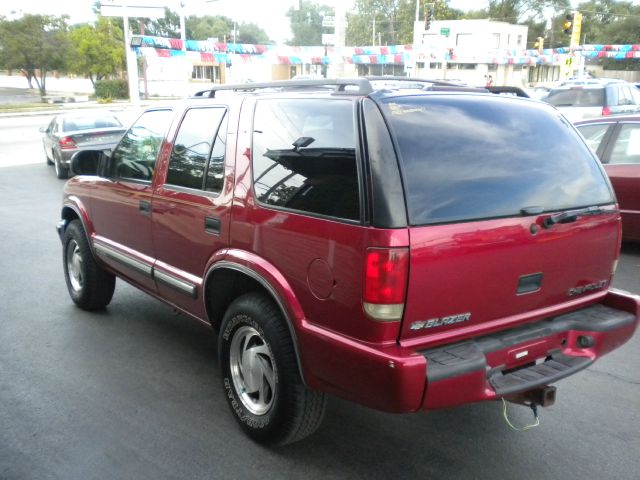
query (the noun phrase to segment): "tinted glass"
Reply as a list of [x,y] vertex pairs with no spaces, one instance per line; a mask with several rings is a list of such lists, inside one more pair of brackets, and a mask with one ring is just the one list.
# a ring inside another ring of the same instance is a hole
[[528,207],[541,207],[546,211],[609,203],[613,201],[611,192],[595,157],[572,127],[558,112],[542,103],[483,95],[431,95],[429,96],[393,98],[384,101],[383,107],[399,147],[407,196],[410,224],[418,225],[520,215],[521,209]]
[[640,164],[640,124],[622,124],[620,130],[612,150],[609,163],[614,164],[630,163],[635,164]]
[[590,124],[586,125],[577,126],[577,128],[582,135],[583,135],[588,146],[595,152],[597,151],[605,135],[611,124]]
[[279,100],[258,100],[255,114],[253,138],[253,162],[254,190],[258,201],[271,205],[340,218],[356,220],[360,217],[358,177],[356,155],[353,101],[347,100]]
[[214,192],[219,192],[222,190],[224,178],[224,162],[226,147],[227,123],[227,117],[225,116],[217,132],[210,158],[206,176],[206,182],[205,189]]
[[173,114],[172,110],[156,110],[143,113],[125,134],[111,156],[109,176],[127,179],[148,181],[152,178],[156,160],[162,142],[170,124]]
[[604,96],[604,88],[574,88],[570,89],[566,89],[552,90],[544,100],[546,102],[555,106],[565,106],[588,107],[603,106],[605,105]]
[[225,108],[199,108],[187,110],[178,130],[171,155],[167,175],[167,184],[197,189],[202,189],[204,184],[205,171],[220,124],[225,112]]

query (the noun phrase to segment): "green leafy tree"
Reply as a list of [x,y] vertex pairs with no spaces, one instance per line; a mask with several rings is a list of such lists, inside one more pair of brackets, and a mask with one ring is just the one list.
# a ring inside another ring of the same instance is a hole
[[210,38],[217,38],[221,43],[231,37],[234,25],[233,20],[225,16],[206,16],[201,16],[203,17],[193,16],[186,18],[186,28],[188,38],[196,40],[206,40]]
[[346,35],[346,44],[351,45],[368,45],[372,43],[384,45],[411,43],[413,38],[413,22],[415,18],[415,2],[411,0],[356,0],[353,12],[347,15],[348,25]]
[[15,20],[0,22],[0,45],[2,68],[20,70],[28,80],[30,88],[34,80],[42,96],[46,95],[46,83],[47,75],[52,71],[64,71],[67,65],[68,55],[71,46],[67,22],[68,16],[33,15],[29,14]]
[[310,1],[304,0],[300,2],[300,8],[297,10],[290,8],[287,13],[289,20],[293,37],[288,43],[292,45],[309,46],[322,45],[322,34],[326,33],[322,25],[323,17],[328,15],[330,16],[334,15],[334,9],[326,5],[317,4]]
[[[348,14],[347,45],[370,45],[372,41],[376,44],[405,44],[413,42],[413,30],[416,13],[416,5],[415,0],[356,0],[355,6],[352,13]],[[452,19],[458,19],[463,16],[463,12],[449,7],[448,0],[436,0],[426,3],[433,3],[433,19],[439,20]],[[423,21],[425,17],[424,8],[424,1],[419,4],[419,19]]]
[[123,33],[120,27],[109,18],[100,17],[95,25],[83,25],[71,31],[71,39],[74,51],[69,63],[69,72],[87,76],[95,87],[95,81],[112,76],[124,67],[125,55],[123,41]]
[[265,31],[255,23],[243,23],[239,25],[237,34],[236,35],[236,43],[255,44],[264,44],[273,43],[269,38]]

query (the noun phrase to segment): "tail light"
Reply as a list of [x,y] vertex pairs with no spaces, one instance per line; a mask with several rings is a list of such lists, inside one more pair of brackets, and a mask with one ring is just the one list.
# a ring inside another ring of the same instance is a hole
[[610,116],[612,114],[611,110],[608,106],[604,106],[602,109],[602,116]]
[[65,137],[61,137],[58,143],[59,143],[60,149],[64,150],[73,149],[77,147],[77,145],[75,141],[72,137],[66,136]]
[[365,311],[372,319],[380,321],[399,321],[402,317],[405,303],[409,268],[409,252],[407,248],[372,248],[367,250],[365,269],[365,275],[363,301]]

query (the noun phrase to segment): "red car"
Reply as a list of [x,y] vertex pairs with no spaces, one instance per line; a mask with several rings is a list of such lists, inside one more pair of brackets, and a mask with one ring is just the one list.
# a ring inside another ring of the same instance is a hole
[[627,341],[638,327],[640,298],[609,288],[619,258],[620,218],[612,188],[597,159],[572,127],[553,107],[539,102],[451,85],[386,84],[378,90],[373,82],[361,78],[218,86],[176,106],[148,110],[136,121],[110,155],[100,151],[77,153],[71,164],[76,176],[66,184],[59,228],[65,278],[70,297],[81,309],[104,309],[112,299],[116,276],[189,316],[212,326],[217,336],[224,395],[237,422],[252,439],[269,444],[283,444],[305,438],[321,424],[327,393],[387,412],[414,412],[498,399],[544,406],[554,402],[554,383],[581,370]]
[[595,151],[602,162],[615,191],[621,211],[623,240],[639,242],[640,238],[640,116],[619,116],[598,118],[574,123],[585,138],[589,146]]

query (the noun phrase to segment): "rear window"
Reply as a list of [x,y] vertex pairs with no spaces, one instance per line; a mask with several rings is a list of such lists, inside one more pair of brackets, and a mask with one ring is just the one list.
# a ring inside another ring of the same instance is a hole
[[601,107],[605,105],[605,88],[582,88],[581,87],[568,89],[552,90],[544,100],[551,105],[558,107],[566,106],[583,107]]
[[63,121],[63,131],[87,130],[103,128],[118,127],[122,126],[118,119],[112,116],[74,116],[76,117],[65,118]]
[[398,146],[406,191],[410,224],[417,225],[464,221],[520,215],[523,208],[540,207],[546,211],[613,203],[612,193],[597,160],[569,123],[553,109],[541,103],[494,97],[462,95],[434,95],[389,98],[383,101],[382,107]]

